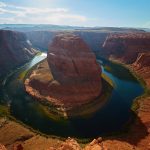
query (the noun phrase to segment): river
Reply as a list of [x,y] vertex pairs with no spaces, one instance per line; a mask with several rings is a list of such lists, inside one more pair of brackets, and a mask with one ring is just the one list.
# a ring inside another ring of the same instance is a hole
[[36,101],[29,96],[25,91],[23,81],[23,77],[25,72],[36,64],[42,60],[46,58],[46,54],[43,54],[36,56],[28,63],[22,67],[17,69],[14,73],[10,74],[4,82],[1,95],[2,99],[5,104],[10,106],[11,115],[25,124],[31,127],[36,130],[49,135],[53,135],[63,137],[67,137],[69,136],[79,138],[91,138],[100,136],[105,134],[109,134],[113,132],[120,131],[128,121],[131,117],[133,113],[130,109],[134,99],[138,96],[142,94],[144,90],[140,84],[135,77],[131,74],[129,70],[119,65],[112,63],[108,61],[98,59],[98,62],[101,62],[102,72],[110,78],[114,84],[114,88],[109,99],[106,103],[98,112],[91,116],[87,118],[83,118],[63,120],[56,120],[50,119],[43,109],[43,107]]

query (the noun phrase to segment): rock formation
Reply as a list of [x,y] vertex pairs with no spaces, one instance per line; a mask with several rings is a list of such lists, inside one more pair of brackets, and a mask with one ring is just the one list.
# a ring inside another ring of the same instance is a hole
[[146,52],[148,53],[140,53],[137,58],[138,59],[134,62],[133,66],[137,68],[137,69],[141,69],[143,67],[149,67],[150,65],[150,52]]
[[106,39],[106,38],[109,34],[109,33],[108,31],[104,31],[100,32],[99,31],[95,32],[96,31],[89,31],[91,30],[87,31],[82,31],[82,30],[80,31],[76,31],[73,33],[81,37],[89,46],[91,50],[95,53],[99,52],[102,48],[103,46],[103,44]]
[[110,58],[118,59],[123,62],[126,63],[133,63],[136,59],[139,53],[147,52],[150,51],[150,33],[123,33],[119,34],[112,34],[109,36],[107,38],[103,45],[104,49],[101,53],[103,55],[107,57],[112,57]]
[[54,31],[29,31],[31,32],[26,32],[27,37],[31,42],[35,48],[40,49],[40,51],[46,51],[48,50],[48,46],[52,41],[52,39],[60,32]]
[[146,52],[148,53],[140,53],[138,56],[136,61],[131,65],[134,70],[135,71],[141,76],[143,77],[146,82],[147,86],[150,87],[150,52]]
[[[146,91],[145,95],[140,97],[136,100],[137,110],[137,118],[130,130],[128,134],[122,141],[127,141],[127,142],[137,146],[137,149],[145,150],[146,149],[150,149],[150,116],[149,118],[150,112],[150,82],[150,33],[132,33],[128,34],[113,34],[107,38],[104,44],[104,49],[102,52],[104,56],[108,58],[112,58],[114,60],[128,64],[128,67],[132,70],[138,74],[138,76],[144,80],[146,84]],[[119,142],[117,140],[116,144],[118,145]],[[124,144],[125,143],[120,144],[123,146]],[[110,142],[112,142],[111,139]]]
[[[110,27],[92,28],[88,28],[72,30],[54,30],[56,31],[46,29],[45,27],[42,28],[34,30],[36,29],[34,29],[30,31],[24,33],[27,35],[27,36],[29,40],[30,40],[34,47],[39,49],[42,51],[48,50],[48,46],[52,41],[53,37],[61,33],[71,33],[81,37],[88,45],[92,51],[98,55],[99,55],[99,53],[103,48],[103,44],[106,39],[107,35],[108,37],[110,33],[125,33],[123,34],[130,33],[134,33],[139,32],[137,33],[142,33],[145,31],[131,28],[118,28]],[[101,54],[100,55],[101,57]]]
[[70,35],[60,35],[55,38],[53,42],[49,48],[48,55],[48,60],[49,66],[52,72],[54,79],[58,81],[62,86],[63,90],[58,87],[54,84],[55,85],[51,85],[57,88],[53,89],[59,91],[53,91],[57,93],[62,92],[62,95],[57,98],[61,98],[63,94],[64,96],[62,99],[63,103],[70,103],[70,101],[74,102],[75,104],[80,103],[84,103],[99,96],[101,91],[101,80],[100,76],[101,72],[100,68],[96,61],[94,54],[90,51],[89,47],[86,45],[82,39],[76,36]]
[[0,150],[7,150],[4,145],[0,144]]
[[83,105],[92,102],[100,96],[102,87],[101,80],[101,70],[99,65],[97,64],[95,56],[88,47],[82,39],[77,36],[68,34],[63,34],[55,37],[55,38],[49,48],[47,60],[49,65],[49,69],[46,62],[41,63],[38,67],[38,69],[34,71],[30,76],[30,78],[26,80],[25,84],[26,88],[26,91],[30,93],[31,95],[36,97],[40,99],[45,99],[50,102],[56,106],[60,108],[60,107],[65,111],[71,110],[75,108],[78,108]]
[[14,68],[30,60],[37,52],[36,50],[31,47],[31,45],[30,41],[28,41],[25,34],[20,32],[11,31],[5,30],[0,30],[0,76]]
[[[99,51],[101,49],[104,42],[107,36],[108,34],[109,36],[109,32],[102,32],[88,31],[80,30],[82,31],[78,30],[80,31],[69,31],[71,32],[67,31],[67,34],[68,33],[72,33],[78,36],[79,36],[87,43],[91,50],[93,50],[95,52]],[[26,32],[26,34],[28,38],[32,43],[34,47],[40,49],[42,51],[48,50],[48,46],[52,41],[55,36],[62,33],[66,33],[66,32],[60,31],[62,32],[58,31],[33,31],[29,32]]]
[[66,149],[71,150],[82,150],[80,146],[77,142],[77,141],[71,138],[69,138],[63,143],[62,144],[59,148],[56,149],[61,150],[68,150]]

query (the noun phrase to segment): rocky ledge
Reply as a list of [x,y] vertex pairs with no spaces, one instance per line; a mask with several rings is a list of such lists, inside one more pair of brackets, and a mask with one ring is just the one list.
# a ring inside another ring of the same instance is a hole
[[147,86],[150,87],[150,52],[148,53],[140,53],[138,57],[137,56],[137,60],[132,64],[132,67],[134,70],[135,71],[143,77],[145,81]]
[[80,37],[70,34],[62,34],[56,36],[50,46],[48,52],[47,61],[43,62],[37,66],[35,70],[31,74],[29,78],[25,82],[25,86],[26,90],[29,94],[43,102],[51,104],[59,111],[62,112],[64,116],[72,116],[73,114],[72,112],[76,113],[82,108],[84,108],[80,106],[88,105],[93,102],[100,96],[102,88],[101,77],[101,69],[96,60],[95,56],[87,45]]
[[108,57],[109,58],[118,59],[122,62],[124,63],[131,64],[135,61],[139,54],[140,53],[147,53],[150,49],[150,33],[119,33],[121,34],[115,33],[117,34],[112,34],[109,36],[107,38],[103,45],[103,49],[101,52],[101,54]]
[[31,44],[24,33],[12,31],[6,30],[0,30],[0,65],[0,76],[4,75],[8,73],[12,70],[21,65],[22,65],[27,62],[37,54],[37,50],[33,49]]
[[141,150],[149,150],[150,148],[150,33],[132,33],[128,34],[117,34],[113,35],[113,34],[109,37],[107,39],[104,44],[104,46],[103,55],[112,60],[117,62],[122,63],[122,62],[134,72],[138,75],[139,79],[145,83],[145,94],[137,98],[133,105],[136,117],[135,121],[130,128],[130,129],[125,137],[115,138],[116,142],[116,144],[120,144],[119,143],[118,140],[124,142],[119,145],[122,147],[124,144],[126,142],[134,146],[134,149]]

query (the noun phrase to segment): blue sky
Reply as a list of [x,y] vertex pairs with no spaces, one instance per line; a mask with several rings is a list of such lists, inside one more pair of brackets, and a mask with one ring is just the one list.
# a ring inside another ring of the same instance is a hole
[[0,0],[0,23],[16,23],[39,24],[52,24],[65,25],[86,26],[105,26],[128,27],[146,27],[150,28],[150,0]]

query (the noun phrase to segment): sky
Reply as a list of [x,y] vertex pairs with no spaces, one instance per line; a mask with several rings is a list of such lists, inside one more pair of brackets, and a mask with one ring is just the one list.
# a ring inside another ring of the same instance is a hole
[[87,27],[88,26],[93,27],[97,26],[102,27],[106,26],[107,27],[133,27],[150,28],[150,0],[0,0],[0,24],[6,23],[9,24],[51,24],[64,25],[79,26],[83,26]]

